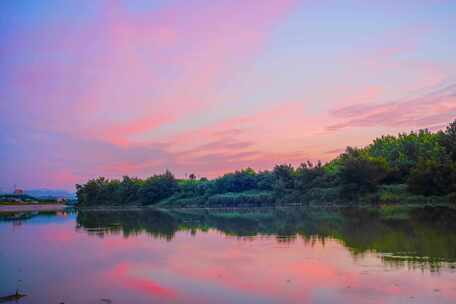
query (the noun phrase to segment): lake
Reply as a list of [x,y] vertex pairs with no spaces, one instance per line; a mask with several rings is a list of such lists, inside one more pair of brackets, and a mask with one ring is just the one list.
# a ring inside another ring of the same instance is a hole
[[53,212],[10,214],[0,216],[0,297],[12,294],[17,288],[27,295],[18,303],[261,303],[456,303],[456,224],[454,210],[427,208],[415,210],[405,217],[393,214],[385,216],[369,210],[349,209],[285,209],[257,210],[195,210],[162,212],[157,210]]

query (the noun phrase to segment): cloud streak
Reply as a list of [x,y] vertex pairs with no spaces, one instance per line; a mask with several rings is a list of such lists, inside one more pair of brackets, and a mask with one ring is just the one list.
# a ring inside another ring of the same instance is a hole
[[332,110],[331,114],[334,118],[344,120],[341,122],[327,126],[327,131],[336,131],[352,127],[386,127],[395,128],[400,127],[423,128],[431,128],[437,125],[439,126],[446,123],[456,116],[456,83],[443,88],[421,96],[409,99],[394,101],[386,103],[370,103],[354,105]]

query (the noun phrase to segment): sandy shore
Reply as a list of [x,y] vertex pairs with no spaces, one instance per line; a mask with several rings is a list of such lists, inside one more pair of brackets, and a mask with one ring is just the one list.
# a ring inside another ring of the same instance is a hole
[[32,204],[30,205],[0,205],[0,213],[3,212],[19,212],[38,211],[57,211],[62,210],[68,207],[67,205],[59,204]]

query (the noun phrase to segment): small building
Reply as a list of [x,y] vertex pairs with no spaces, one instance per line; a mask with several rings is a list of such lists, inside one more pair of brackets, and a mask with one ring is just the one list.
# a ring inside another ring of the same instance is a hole
[[58,198],[57,197],[56,202],[62,204],[66,204],[66,199],[64,198]]
[[24,195],[25,193],[23,189],[16,188],[13,193],[15,195]]

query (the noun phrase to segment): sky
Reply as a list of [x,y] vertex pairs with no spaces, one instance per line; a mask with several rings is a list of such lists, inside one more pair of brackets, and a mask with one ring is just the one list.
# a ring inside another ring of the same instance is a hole
[[432,0],[424,1],[390,1],[208,0],[156,1],[136,0],[64,1],[0,1],[0,190],[9,191],[14,187],[74,189],[74,185],[98,176],[118,178],[124,175],[144,177],[170,170],[179,178],[191,173],[211,178],[240,168],[251,167],[257,170],[271,169],[277,163],[299,164],[304,161],[329,161],[349,146],[363,146],[382,134],[396,134],[424,128],[437,131],[456,118],[456,1]]

